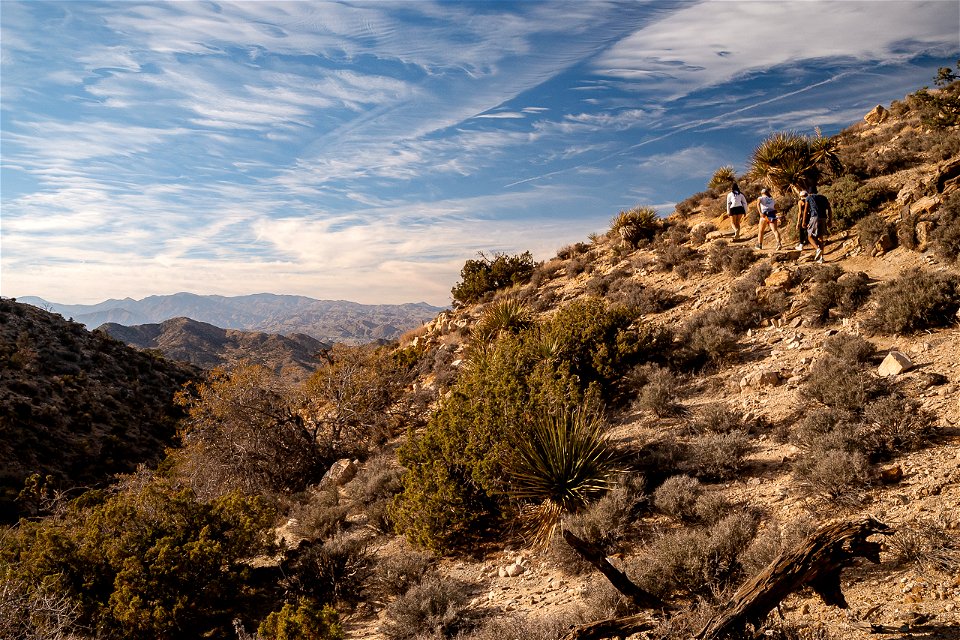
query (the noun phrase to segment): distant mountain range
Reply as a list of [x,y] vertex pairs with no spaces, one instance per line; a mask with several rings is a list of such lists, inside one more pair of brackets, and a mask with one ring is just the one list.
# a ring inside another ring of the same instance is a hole
[[302,379],[315,370],[319,363],[318,353],[330,345],[305,334],[282,335],[220,328],[207,323],[181,317],[154,324],[127,326],[115,323],[105,323],[98,328],[119,340],[142,349],[157,349],[167,358],[183,361],[205,369],[221,366],[229,366],[244,362],[264,365],[284,376]]
[[92,329],[107,323],[128,326],[162,323],[167,320],[184,317],[223,328],[290,335],[305,334],[323,342],[355,344],[394,339],[404,332],[433,318],[443,309],[423,302],[394,305],[368,305],[346,301],[319,300],[308,297],[265,293],[232,297],[179,293],[171,295],[150,296],[140,300],[129,298],[120,300],[112,299],[89,305],[65,305],[30,296],[20,297],[17,301],[60,314]]

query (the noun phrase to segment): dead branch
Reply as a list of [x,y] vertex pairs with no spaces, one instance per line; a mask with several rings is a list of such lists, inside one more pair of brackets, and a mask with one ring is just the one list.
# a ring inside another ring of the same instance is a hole
[[789,594],[805,586],[810,586],[826,604],[844,608],[848,606],[841,589],[840,580],[841,570],[853,562],[856,557],[862,557],[879,564],[880,543],[866,541],[867,537],[875,534],[888,535],[892,533],[888,526],[870,517],[855,520],[832,523],[820,527],[796,549],[782,554],[762,572],[742,586],[716,616],[710,620],[697,636],[697,640],[714,640],[728,636],[748,625],[759,623]]
[[616,589],[632,601],[635,606],[642,609],[662,609],[667,608],[667,604],[652,594],[642,589],[630,580],[626,575],[611,564],[601,549],[595,545],[580,538],[568,530],[563,530],[562,535],[566,542],[580,555],[605,576]]

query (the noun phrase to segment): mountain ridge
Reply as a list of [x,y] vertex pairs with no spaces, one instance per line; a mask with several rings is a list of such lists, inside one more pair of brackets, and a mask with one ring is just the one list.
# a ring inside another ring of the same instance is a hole
[[444,309],[423,302],[396,304],[371,305],[342,300],[320,300],[305,296],[265,293],[236,296],[207,295],[181,292],[175,294],[148,296],[140,300],[130,298],[106,300],[95,304],[66,305],[31,296],[22,296],[19,301],[62,315],[88,327],[95,328],[107,323],[130,326],[160,323],[173,318],[184,317],[227,329],[283,334],[302,333],[322,342],[336,342],[358,344],[398,338],[404,331],[414,328],[433,318]]

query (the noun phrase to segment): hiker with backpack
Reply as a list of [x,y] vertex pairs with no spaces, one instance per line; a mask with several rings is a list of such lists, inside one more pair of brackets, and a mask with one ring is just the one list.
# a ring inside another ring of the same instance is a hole
[[[832,215],[832,208],[826,197],[816,192],[816,188],[812,188],[810,193],[804,190],[799,193],[800,199],[797,226],[798,234],[805,229],[807,237],[816,249],[814,260],[819,263],[823,263],[823,251],[825,247],[825,239],[828,233]],[[798,248],[802,251],[802,241]]]
[[757,243],[756,248],[761,251],[763,243],[763,238],[767,225],[772,229],[777,241],[777,250],[782,249],[782,242],[779,229],[775,203],[768,188],[761,189],[761,195],[757,202],[757,207],[759,214],[759,226]]
[[726,204],[727,214],[730,217],[733,230],[733,237],[735,240],[740,238],[741,219],[746,213],[748,204],[746,198],[740,191],[737,183],[732,183],[731,191],[727,196]]

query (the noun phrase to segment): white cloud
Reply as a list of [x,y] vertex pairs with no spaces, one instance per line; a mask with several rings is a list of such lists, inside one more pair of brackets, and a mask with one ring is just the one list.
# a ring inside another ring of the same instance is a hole
[[689,93],[700,88],[727,83],[745,73],[818,59],[872,60],[884,61],[917,55],[918,46],[912,46],[908,54],[901,52],[898,45],[908,40],[944,54],[955,49],[957,44],[958,8],[955,2],[877,2],[849,0],[841,2],[831,0],[812,2],[701,2],[684,8],[640,29],[615,45],[597,61],[595,69],[601,74],[635,81],[637,88],[659,92],[665,100]]

